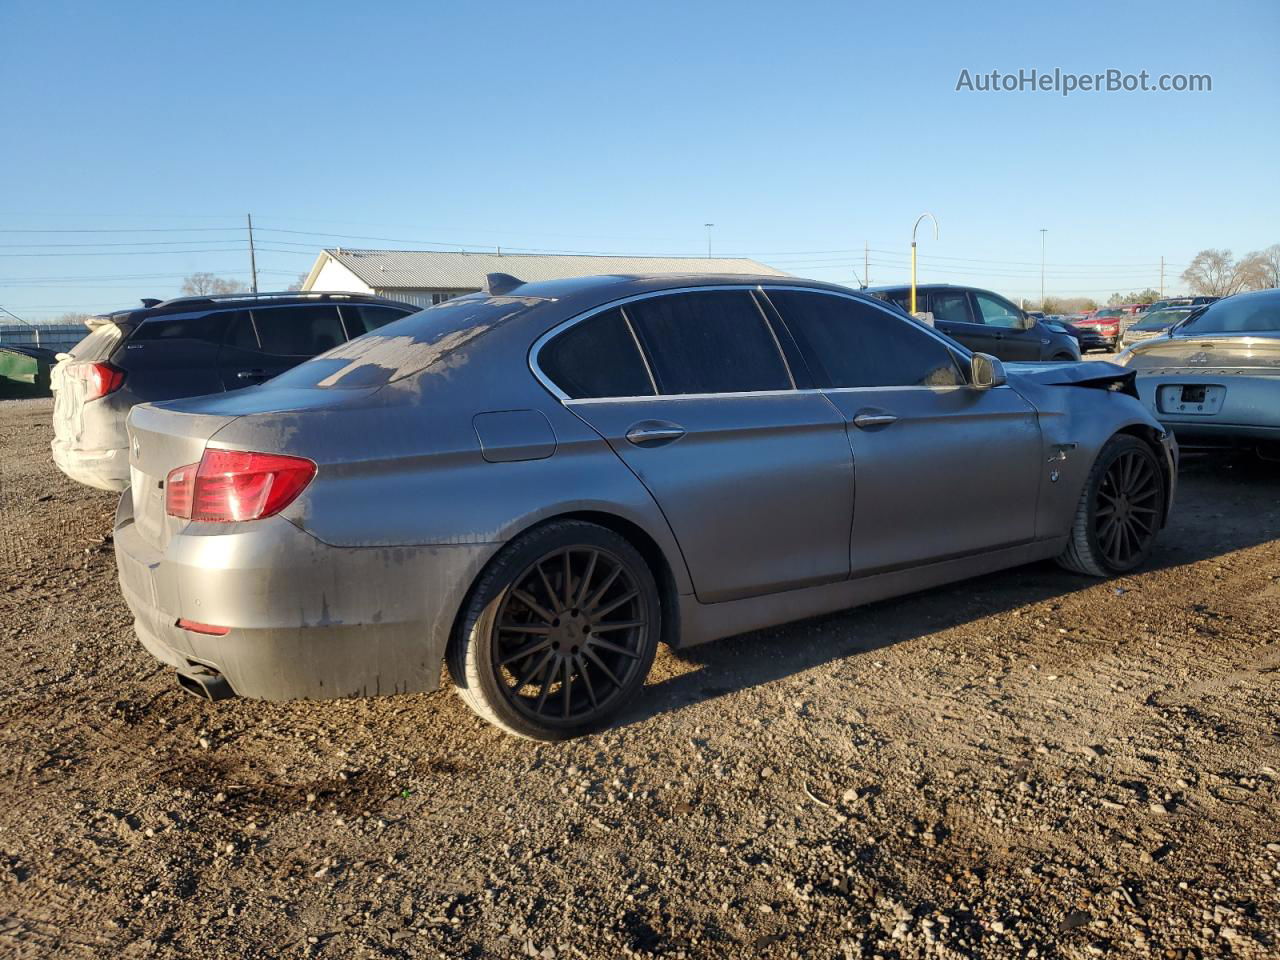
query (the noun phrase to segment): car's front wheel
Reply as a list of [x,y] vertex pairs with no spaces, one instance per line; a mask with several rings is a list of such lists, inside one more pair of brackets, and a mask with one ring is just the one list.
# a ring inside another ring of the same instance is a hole
[[604,727],[641,689],[653,661],[660,632],[661,606],[655,579],[640,553],[621,535],[592,523],[558,520],[535,529],[508,544],[482,573],[449,647],[447,663],[461,698],[482,718],[511,733],[538,740],[564,740]]
[[1119,433],[1110,439],[1100,453],[1091,470],[1078,503],[1067,548],[1057,559],[1061,565],[1074,572],[1103,577],[1126,573],[1140,566],[1148,557],[1161,524],[1167,493],[1161,464],[1150,446],[1137,437]]

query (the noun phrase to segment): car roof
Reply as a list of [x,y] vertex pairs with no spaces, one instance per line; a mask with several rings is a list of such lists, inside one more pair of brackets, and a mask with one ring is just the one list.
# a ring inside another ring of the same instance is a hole
[[415,312],[423,308],[415,305],[375,295],[353,292],[322,292],[284,291],[271,292],[179,297],[157,302],[144,300],[144,306],[113,311],[99,315],[102,319],[113,320],[129,319],[138,322],[157,317],[188,312],[197,309],[242,309],[255,306],[288,306],[321,303],[354,303],[375,304],[401,307]]

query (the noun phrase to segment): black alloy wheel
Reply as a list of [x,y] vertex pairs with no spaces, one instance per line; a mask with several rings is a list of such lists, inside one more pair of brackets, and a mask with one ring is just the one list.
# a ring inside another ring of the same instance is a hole
[[464,700],[485,719],[517,735],[546,740],[565,739],[604,727],[642,686],[654,658],[661,627],[661,605],[654,576],[639,552],[618,533],[592,524],[574,520],[551,522],[510,543],[482,574],[448,654],[449,669]]

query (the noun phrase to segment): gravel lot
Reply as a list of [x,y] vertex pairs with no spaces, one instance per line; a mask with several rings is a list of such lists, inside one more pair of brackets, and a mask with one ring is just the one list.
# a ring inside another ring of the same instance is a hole
[[324,703],[196,702],[137,645],[117,589],[109,533],[115,498],[65,481],[48,460],[50,402],[0,403],[0,957],[588,957],[1090,957],[1280,957],[1280,468],[1241,460],[1184,463],[1179,505],[1149,570],[1111,583],[1079,579],[1046,564],[659,658],[641,704],[616,730],[561,746],[512,740],[479,723],[452,693]]

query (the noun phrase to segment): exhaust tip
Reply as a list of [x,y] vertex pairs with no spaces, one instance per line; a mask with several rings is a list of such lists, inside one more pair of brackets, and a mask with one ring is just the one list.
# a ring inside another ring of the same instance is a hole
[[188,673],[179,671],[176,675],[179,687],[191,695],[210,701],[217,701],[232,698],[237,696],[223,675],[210,671],[203,671]]

